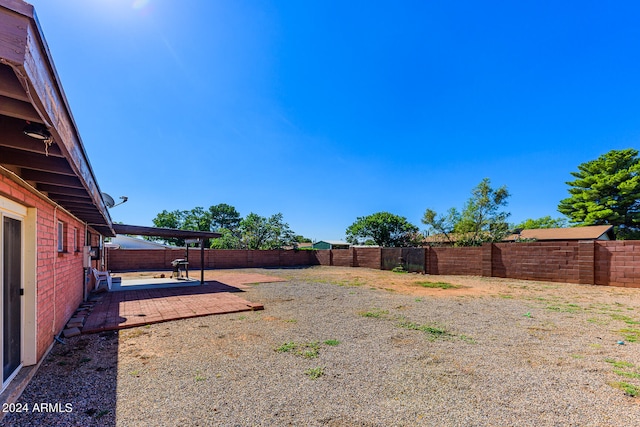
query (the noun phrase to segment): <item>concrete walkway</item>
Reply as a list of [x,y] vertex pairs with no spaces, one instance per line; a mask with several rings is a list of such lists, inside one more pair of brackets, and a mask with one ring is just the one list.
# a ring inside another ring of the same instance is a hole
[[263,305],[248,301],[234,294],[242,291],[246,286],[239,284],[230,285],[217,281],[209,281],[201,285],[197,282],[193,283],[184,282],[178,287],[154,287],[149,279],[144,283],[138,283],[132,286],[121,284],[119,291],[105,293],[101,295],[88,316],[82,329],[82,333],[91,333],[126,328],[167,321],[193,317],[264,309]]

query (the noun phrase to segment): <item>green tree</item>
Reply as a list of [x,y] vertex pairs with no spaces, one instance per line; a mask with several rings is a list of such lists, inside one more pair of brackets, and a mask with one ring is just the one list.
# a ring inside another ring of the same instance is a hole
[[188,211],[183,211],[183,223],[180,228],[184,230],[203,231],[211,231],[211,217],[209,212],[205,211],[203,207],[196,207]]
[[240,235],[240,247],[247,249],[279,249],[288,246],[298,246],[294,239],[294,234],[289,227],[289,225],[283,221],[283,215],[280,213],[275,214],[268,218],[253,213],[251,213],[240,221],[238,228]]
[[454,243],[454,237],[453,235],[456,224],[460,221],[460,214],[456,208],[450,208],[445,215],[439,215],[434,211],[430,209],[426,210],[421,221],[430,227],[429,231],[432,232],[443,235],[446,241],[450,243]]
[[621,239],[635,239],[640,238],[640,161],[637,150],[633,149],[612,150],[591,161],[578,165],[578,172],[570,172],[576,179],[568,182],[570,196],[559,203],[558,210],[569,218],[572,223],[578,225],[613,225],[616,238]]
[[[155,227],[177,229],[181,230],[208,231],[211,229],[211,220],[209,212],[200,207],[197,207],[190,210],[176,210],[171,212],[164,210],[158,214],[152,221]],[[186,245],[184,239],[178,238],[164,238],[163,241],[171,245],[182,246]],[[152,237],[148,240],[154,240]]]
[[312,239],[305,237],[302,235],[295,235],[293,238],[295,242],[300,243],[312,243]]
[[499,210],[508,204],[507,200],[510,195],[505,185],[495,190],[491,187],[489,178],[484,178],[472,191],[472,195],[466,203],[461,215],[461,219],[456,225],[454,231],[463,236],[460,243],[465,245],[472,246],[480,245],[485,242],[493,242],[502,240],[509,232],[507,219],[510,215],[510,213]]
[[532,229],[555,228],[563,228],[567,226],[567,220],[564,218],[553,218],[550,216],[546,216],[536,219],[527,219],[520,223],[513,226],[512,228],[519,229]]
[[[465,205],[463,210],[460,214],[455,208],[451,208],[446,215],[438,216],[432,209],[426,209],[422,222],[428,225],[437,232],[445,234],[448,240],[460,246],[478,246],[485,242],[493,242],[502,240],[509,233],[509,227],[507,221],[510,213],[501,211],[501,207],[506,206],[509,193],[505,185],[497,189],[492,188],[489,178],[485,178],[472,190],[472,194]],[[455,232],[455,239],[452,238]]]
[[[162,228],[183,229],[184,221],[185,211],[176,210],[170,212],[166,210],[162,210],[152,221],[154,227]],[[179,246],[184,246],[184,239],[176,238],[164,238],[163,241],[167,244]],[[151,237],[144,237],[148,240],[156,240]]]
[[414,246],[418,227],[408,222],[405,217],[399,216],[386,212],[379,212],[368,216],[362,217],[358,217],[354,223],[348,227],[346,231],[347,241],[353,244],[358,244],[369,239],[373,240],[377,245],[385,247],[393,247]]
[[221,234],[221,238],[211,239],[210,247],[214,249],[241,249],[240,236],[238,230],[231,230],[224,228],[216,230]]
[[216,205],[210,206],[209,211],[212,226],[214,231],[222,229],[234,230],[239,224],[242,218],[235,207],[224,203],[221,203]]

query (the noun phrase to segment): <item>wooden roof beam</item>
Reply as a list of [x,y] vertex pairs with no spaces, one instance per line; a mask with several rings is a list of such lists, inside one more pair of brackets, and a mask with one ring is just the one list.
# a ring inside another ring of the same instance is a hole
[[72,211],[74,213],[79,213],[83,212],[88,213],[93,213],[97,211],[94,205],[88,203],[86,204],[79,202],[75,202],[61,201],[57,200],[59,199],[51,198],[67,209]]
[[2,134],[2,138],[0,141],[0,146],[8,147],[39,154],[43,154],[48,153],[49,156],[56,157],[63,157],[60,148],[55,143],[46,148],[45,143],[41,141],[28,137],[20,132],[19,134],[14,132],[13,134],[4,130],[2,125],[0,125],[0,131]]
[[86,205],[94,206],[91,199],[87,197],[83,198],[75,196],[60,194],[50,193],[49,191],[48,197],[58,202],[69,203],[67,202],[76,203],[80,203]]
[[21,177],[26,180],[44,184],[49,184],[64,187],[80,189],[84,189],[79,179],[74,176],[63,175],[24,168],[23,166],[21,173]]
[[23,86],[20,83],[12,68],[6,65],[0,65],[0,95],[29,103],[30,101]]
[[67,187],[63,187],[51,184],[41,183],[36,186],[38,190],[44,192],[52,194],[57,194],[73,196],[78,197],[87,197],[87,193],[84,189],[80,189]]
[[76,176],[65,159],[52,156],[48,157],[43,154],[36,154],[12,148],[0,146],[0,164],[5,164],[48,172],[63,174],[63,175]]
[[0,114],[39,123],[43,121],[31,104],[26,102],[0,95]]

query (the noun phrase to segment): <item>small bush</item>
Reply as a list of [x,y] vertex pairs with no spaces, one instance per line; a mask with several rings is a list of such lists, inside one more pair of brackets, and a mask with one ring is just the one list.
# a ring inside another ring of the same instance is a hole
[[324,367],[318,367],[314,368],[306,369],[305,374],[314,380],[324,375]]
[[380,318],[388,314],[388,310],[383,310],[376,308],[374,308],[368,311],[358,313],[363,317],[372,318]]
[[434,282],[424,281],[414,282],[422,287],[429,288],[452,289],[455,289],[460,287],[460,286],[452,284],[445,282]]

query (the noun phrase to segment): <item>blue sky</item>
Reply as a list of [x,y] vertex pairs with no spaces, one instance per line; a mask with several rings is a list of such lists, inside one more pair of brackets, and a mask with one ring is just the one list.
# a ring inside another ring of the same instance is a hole
[[473,187],[487,176],[494,187],[506,185],[512,194],[507,208],[513,222],[549,215],[558,218],[557,203],[568,195],[566,183],[580,164],[613,149],[640,148],[640,3],[632,1],[606,2],[410,1],[140,0],[32,0],[101,190],[115,197],[126,195],[130,201],[111,210],[113,221],[149,226],[157,212],[226,203],[235,206],[243,216],[253,212],[265,216],[280,212],[295,232],[317,240],[343,239],[346,228],[358,217],[385,210],[403,216],[423,229],[420,219],[427,207],[443,213],[450,207],[462,208]]

